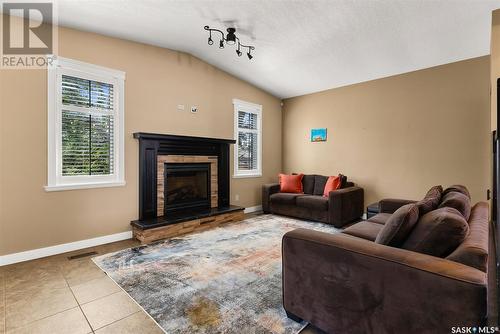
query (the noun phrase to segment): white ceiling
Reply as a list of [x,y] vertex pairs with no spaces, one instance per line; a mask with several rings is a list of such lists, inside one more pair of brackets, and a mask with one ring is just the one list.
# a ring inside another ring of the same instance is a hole
[[[251,83],[281,98],[290,97],[402,73],[489,54],[491,11],[500,7],[500,0],[312,0],[308,1],[260,0],[215,1],[199,0],[171,1],[147,0],[58,0],[58,18],[61,25],[141,42],[186,52]],[[242,41],[255,45],[254,57],[250,62],[245,54],[237,58],[234,47],[218,48],[216,38],[213,47],[207,44],[208,33],[202,29],[205,24],[222,30],[233,25]]]

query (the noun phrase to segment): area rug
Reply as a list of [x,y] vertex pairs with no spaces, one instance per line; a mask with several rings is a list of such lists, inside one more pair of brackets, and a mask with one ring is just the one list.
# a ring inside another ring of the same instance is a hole
[[282,306],[281,269],[281,239],[285,233],[297,228],[306,228],[333,233],[339,232],[334,226],[271,215],[263,215],[197,233],[100,256],[92,259],[104,271],[152,317],[166,333],[298,333],[305,325],[287,318]]

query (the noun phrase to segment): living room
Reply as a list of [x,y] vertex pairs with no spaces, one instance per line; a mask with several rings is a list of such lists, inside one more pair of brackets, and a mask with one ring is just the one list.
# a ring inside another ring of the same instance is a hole
[[500,74],[500,0],[460,1],[236,1],[61,1],[33,3],[2,2],[2,61],[0,70],[0,333],[7,333],[455,333],[494,330],[498,326],[496,217],[497,213],[497,80]]

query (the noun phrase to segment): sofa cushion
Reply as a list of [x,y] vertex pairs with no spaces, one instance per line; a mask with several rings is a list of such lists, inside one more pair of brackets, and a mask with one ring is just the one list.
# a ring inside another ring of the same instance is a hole
[[470,199],[471,199],[470,193],[466,187],[462,185],[452,185],[445,189],[443,193],[443,196],[450,192],[459,192],[465,195]]
[[467,236],[469,227],[467,222],[461,214],[456,209],[448,207],[444,207],[432,211],[421,217],[404,243],[403,242],[402,248],[413,251],[439,257],[444,257],[448,255],[458,247],[464,240]]
[[442,197],[443,189],[441,185],[439,185],[431,188],[426,194],[423,199],[418,202],[417,202],[420,212],[419,214],[422,216],[427,213],[438,208],[440,202]]
[[280,192],[285,193],[303,193],[303,188],[302,184],[303,174],[294,174],[290,175],[284,174],[279,174]]
[[321,210],[325,211],[328,210],[328,198],[322,197],[323,196],[309,195],[303,195],[296,198],[296,205],[302,207],[307,208],[313,210]]
[[341,178],[341,183],[340,188],[343,189],[341,188],[346,188],[347,186],[347,176],[343,175],[344,174],[339,174],[340,180]]
[[395,211],[383,226],[375,241],[376,243],[396,247],[400,246],[406,238],[417,222],[419,217],[419,208],[417,204],[408,204],[401,207]]
[[324,191],[324,188],[329,177],[320,175],[315,175],[315,179],[313,195],[317,195],[322,196]]
[[300,196],[301,196],[301,194],[291,193],[275,193],[270,196],[270,202],[273,203],[287,205],[296,205],[296,198]]
[[312,195],[314,191],[314,187],[315,175],[304,175],[302,180],[303,188],[304,193],[307,194]]
[[462,216],[468,221],[470,217],[471,210],[471,206],[470,199],[464,194],[460,192],[452,191],[444,195],[441,202],[439,206],[440,208],[444,207],[448,207],[453,208],[459,211]]
[[487,202],[479,202],[472,208],[469,222],[469,233],[465,240],[447,257],[447,259],[473,267],[487,273],[489,237],[489,206]]
[[368,240],[375,241],[380,231],[383,227],[383,225],[375,223],[368,221],[363,221],[350,226],[341,232],[347,234]]
[[393,214],[387,213],[379,213],[374,216],[368,219],[368,221],[379,224],[384,225],[391,216]]

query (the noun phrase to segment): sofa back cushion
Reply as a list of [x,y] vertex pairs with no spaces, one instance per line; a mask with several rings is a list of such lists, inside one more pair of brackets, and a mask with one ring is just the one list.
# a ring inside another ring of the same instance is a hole
[[456,209],[448,207],[444,207],[432,211],[422,216],[417,223],[407,238],[402,245],[402,248],[421,253],[439,257],[444,257],[448,255],[453,251],[464,241],[467,236],[469,227],[467,222],[461,214]]
[[471,199],[470,193],[466,187],[462,185],[452,185],[445,189],[443,193],[443,196],[450,192],[459,192],[465,195],[470,199]]
[[347,180],[347,176],[343,175],[344,174],[339,174],[339,175],[341,182],[340,187],[341,189],[346,188],[348,183]]
[[447,259],[473,267],[487,273],[489,236],[489,204],[486,202],[479,202],[472,208],[469,222],[469,234],[465,240],[447,257]]
[[460,212],[461,215],[468,221],[470,217],[471,209],[471,205],[470,200],[464,193],[454,191],[450,191],[443,196],[441,202],[439,206],[440,208],[444,207],[448,207],[453,208]]
[[314,187],[313,194],[314,195],[322,196],[324,191],[325,186],[328,179],[328,177],[327,176],[319,175],[315,175]]
[[304,193],[307,194],[312,195],[314,191],[314,189],[315,175],[306,175],[308,174],[304,175],[302,180],[303,188]]
[[429,212],[438,208],[440,202],[442,197],[443,189],[441,185],[437,185],[437,186],[432,187],[426,194],[422,200],[420,200],[417,204],[419,208],[420,213],[420,216],[422,216]]
[[293,175],[279,174],[280,192],[285,193],[303,193],[303,188],[302,184],[303,174]]
[[404,241],[417,222],[419,217],[419,209],[418,205],[413,203],[402,206],[391,215],[378,235],[375,242],[381,244],[395,247],[399,247]]

